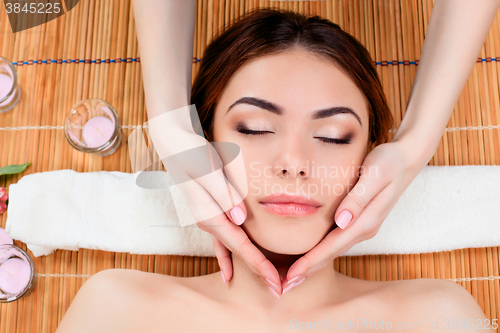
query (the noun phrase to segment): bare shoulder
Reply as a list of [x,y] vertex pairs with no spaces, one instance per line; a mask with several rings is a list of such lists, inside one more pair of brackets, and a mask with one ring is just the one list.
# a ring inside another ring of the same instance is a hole
[[489,322],[487,318],[479,305],[472,295],[464,288],[454,282],[446,280],[425,278],[419,279],[401,281],[394,290],[394,296],[398,297],[402,302],[398,307],[399,311],[404,311],[404,313],[400,312],[401,317],[411,314],[412,318],[419,318],[423,325],[423,328],[435,332],[443,331],[450,332],[473,332],[477,330],[486,328]]
[[452,281],[437,279],[429,279],[419,279],[421,284],[420,289],[421,289],[422,297],[425,302],[432,302],[437,305],[435,307],[437,314],[446,315],[448,318],[467,319],[471,318],[476,319],[485,319],[487,318],[479,305],[472,295],[464,288],[458,284]]
[[[175,290],[176,279],[168,276],[127,269],[108,269],[95,274],[82,285],[64,316],[55,333],[102,332],[141,332],[134,328],[138,318],[148,318],[159,303],[159,298],[170,290]],[[168,283],[160,283],[168,281]]]

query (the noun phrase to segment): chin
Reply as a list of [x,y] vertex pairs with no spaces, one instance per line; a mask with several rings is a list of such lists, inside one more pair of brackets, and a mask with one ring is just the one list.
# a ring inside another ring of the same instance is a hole
[[314,247],[317,243],[316,243],[312,245],[307,245],[298,247],[294,244],[288,244],[285,246],[273,244],[270,244],[267,246],[262,245],[258,243],[254,242],[258,247],[271,253],[285,255],[302,255],[306,253]]
[[247,220],[242,226],[250,239],[258,248],[275,254],[292,255],[302,255],[306,253],[319,243],[332,229],[332,225],[326,228],[317,228],[309,223],[296,225],[291,224],[277,228],[272,228],[268,225],[265,229],[265,232],[252,221]]

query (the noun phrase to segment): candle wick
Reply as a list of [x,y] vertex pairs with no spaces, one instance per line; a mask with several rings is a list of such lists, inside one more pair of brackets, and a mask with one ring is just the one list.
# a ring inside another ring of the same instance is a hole
[[98,129],[100,128],[96,126],[96,128],[100,135],[101,134],[103,133]]

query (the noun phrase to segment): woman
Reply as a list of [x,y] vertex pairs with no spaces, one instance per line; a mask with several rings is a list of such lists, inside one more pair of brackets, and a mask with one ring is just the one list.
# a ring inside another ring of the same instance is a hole
[[[196,104],[202,125],[211,141],[235,143],[241,147],[250,191],[245,199],[247,218],[242,227],[253,243],[277,269],[284,281],[284,292],[270,281],[264,283],[236,252],[232,256],[234,274],[230,282],[224,283],[217,274],[188,278],[181,278],[130,270],[113,269],[100,272],[88,280],[79,291],[57,330],[61,332],[282,332],[302,328],[345,329],[412,329],[422,331],[469,331],[486,326],[484,313],[471,295],[453,282],[429,279],[381,282],[353,279],[335,271],[331,261],[306,279],[287,281],[285,275],[292,263],[315,246],[335,227],[333,216],[338,205],[358,180],[358,169],[369,150],[386,141],[392,118],[376,72],[366,49],[351,36],[329,21],[316,18],[307,18],[297,13],[262,10],[246,15],[213,41],[205,51],[200,70],[193,86],[192,103]],[[452,327],[453,320],[466,323],[469,327]]]
[[[391,167],[392,172],[375,177],[361,177],[352,191],[346,196],[337,209],[334,220],[341,229],[334,230],[319,244],[295,263],[287,274],[288,278],[310,276],[319,268],[357,243],[373,236],[407,187],[433,156],[459,96],[482,48],[500,4],[500,0],[436,0],[433,4],[431,17],[426,31],[425,40],[419,59],[419,63],[402,122],[392,140],[373,149],[362,163],[366,169],[375,167],[381,170]],[[148,116],[150,121],[160,115],[190,104],[191,76],[196,5],[196,0],[133,0]],[[232,277],[232,263],[228,251],[238,252],[251,269],[260,276],[264,282],[268,279],[276,284],[280,283],[277,271],[239,228],[214,227],[217,218],[209,218],[197,224],[212,234],[221,272],[229,282]],[[227,186],[220,175],[213,174],[220,178],[205,184],[194,180],[192,189],[183,192],[184,198],[192,198],[190,208],[194,211],[217,211],[216,216],[225,212],[228,218],[222,222],[225,226],[233,222],[239,225],[245,221],[245,206],[242,202],[235,207],[227,204]],[[197,133],[181,130],[191,126],[188,116],[165,124],[155,142],[155,148],[169,156],[180,147],[197,147],[207,143]],[[192,161],[187,160],[178,165],[181,170],[203,160],[204,156],[199,156]],[[162,133],[175,133],[176,142],[168,138],[162,139]],[[351,229],[354,223],[361,224],[363,228]]]

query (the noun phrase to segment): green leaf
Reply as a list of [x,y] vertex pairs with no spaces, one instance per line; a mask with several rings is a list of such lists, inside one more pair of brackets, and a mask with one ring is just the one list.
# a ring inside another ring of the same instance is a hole
[[0,168],[0,177],[1,175],[12,174],[16,174],[24,171],[31,163],[31,162],[28,163],[20,165],[11,165]]

